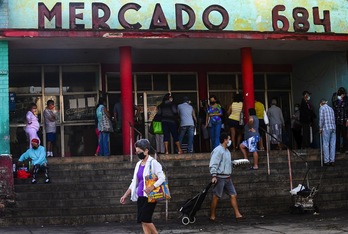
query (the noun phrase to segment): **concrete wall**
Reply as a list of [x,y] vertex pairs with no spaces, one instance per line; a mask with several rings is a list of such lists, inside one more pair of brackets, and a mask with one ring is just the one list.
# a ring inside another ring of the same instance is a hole
[[0,0],[0,28],[8,28],[8,16],[9,18],[8,11],[8,0]]
[[9,154],[10,148],[9,123],[9,81],[8,50],[8,45],[7,41],[0,41],[0,111],[0,154]]
[[[293,65],[293,97],[294,103],[300,103],[302,98],[302,93],[305,89],[312,93],[311,100],[314,111],[317,115],[317,117],[314,128],[314,133],[318,132],[319,102],[321,98],[325,98],[329,101],[328,105],[332,106],[331,102],[332,94],[337,91],[339,87],[343,86],[344,88],[348,89],[348,65],[346,52],[322,52],[312,56]],[[319,147],[319,135],[315,134],[314,140],[315,146]]]

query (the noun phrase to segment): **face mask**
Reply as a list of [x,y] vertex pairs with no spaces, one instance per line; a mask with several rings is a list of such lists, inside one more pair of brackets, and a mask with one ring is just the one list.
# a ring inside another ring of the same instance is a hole
[[37,148],[38,150],[38,146],[32,146],[32,148],[36,150]]
[[232,141],[230,139],[227,144],[227,147],[231,146]]
[[210,104],[213,105],[217,102],[211,101]]
[[294,110],[297,111],[300,109],[297,107],[295,107]]
[[142,160],[146,157],[144,153],[142,152],[140,153],[138,153],[137,156],[138,156],[140,160]]
[[311,97],[309,95],[307,100],[309,101]]
[[341,102],[342,98],[341,96],[336,97],[339,99],[337,100],[340,100]]
[[170,98],[169,101],[172,102],[173,100],[173,98]]

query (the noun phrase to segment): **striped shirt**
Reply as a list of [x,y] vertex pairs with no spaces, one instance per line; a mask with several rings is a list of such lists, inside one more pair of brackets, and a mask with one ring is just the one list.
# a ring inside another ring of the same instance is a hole
[[335,122],[335,117],[334,112],[332,108],[326,104],[325,104],[319,108],[319,128],[322,130],[327,130],[336,129]]

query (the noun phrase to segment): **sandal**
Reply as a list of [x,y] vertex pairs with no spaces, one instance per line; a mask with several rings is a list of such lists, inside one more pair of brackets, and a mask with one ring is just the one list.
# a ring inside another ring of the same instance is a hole
[[258,170],[258,168],[250,167],[249,170]]
[[183,150],[181,150],[177,152],[179,153],[177,154],[183,154],[184,153]]

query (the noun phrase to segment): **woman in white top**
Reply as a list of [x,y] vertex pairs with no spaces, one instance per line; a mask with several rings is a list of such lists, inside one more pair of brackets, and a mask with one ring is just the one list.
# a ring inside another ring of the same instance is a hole
[[[137,202],[137,222],[142,224],[142,227],[145,234],[149,233],[156,234],[158,233],[156,228],[152,222],[152,217],[157,203],[148,203],[148,194],[153,190],[162,184],[165,180],[165,176],[163,172],[161,164],[155,159],[149,155],[150,143],[147,139],[140,139],[135,143],[136,153],[140,160],[136,165],[135,168],[132,181],[128,189],[125,193],[120,199],[121,204],[126,204],[126,199],[130,194],[132,201]],[[158,179],[155,184],[147,188],[145,182],[145,177],[150,174],[150,164],[152,172],[158,177]]]
[[40,126],[37,115],[37,106],[34,102],[29,105],[29,109],[26,115],[26,125],[25,130],[29,139],[29,148],[32,148],[31,143],[32,139],[37,138],[35,139],[39,139],[39,146],[40,144],[40,140],[37,133],[39,130]]

